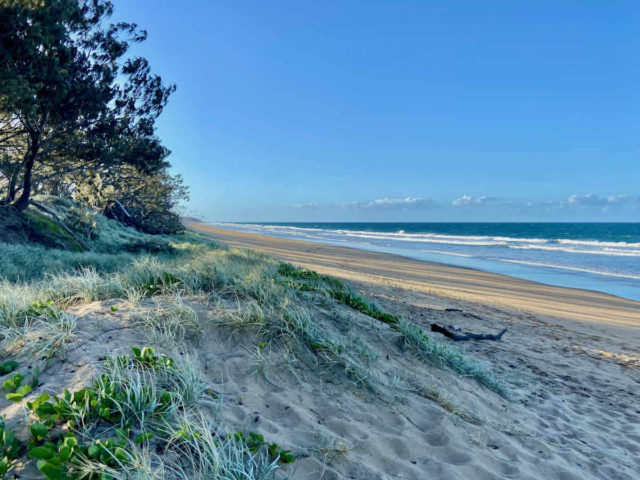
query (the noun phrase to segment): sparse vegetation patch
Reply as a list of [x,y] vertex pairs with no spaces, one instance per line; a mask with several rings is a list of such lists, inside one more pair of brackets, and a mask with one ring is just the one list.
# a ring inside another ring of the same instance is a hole
[[[172,247],[155,253],[129,254],[123,264],[104,269],[91,265],[78,268],[62,263],[60,271],[41,278],[36,271],[28,282],[0,282],[0,342],[4,352],[12,352],[16,358],[2,358],[3,398],[26,409],[30,439],[26,442],[5,430],[3,470],[15,469],[15,460],[25,461],[46,478],[118,478],[135,469],[146,472],[147,478],[214,478],[273,479],[282,466],[295,460],[295,454],[257,432],[230,430],[212,419],[206,419],[212,402],[223,402],[223,396],[205,384],[188,354],[177,359],[155,351],[197,346],[213,326],[230,329],[252,339],[253,359],[249,369],[265,380],[274,368],[303,382],[300,365],[329,382],[343,384],[359,394],[383,399],[394,380],[380,366],[377,351],[363,339],[363,329],[372,328],[367,316],[380,323],[380,335],[387,331],[383,324],[401,334],[408,347],[423,361],[470,377],[502,394],[502,386],[485,366],[466,357],[452,347],[431,340],[416,324],[387,312],[342,281],[282,263],[269,256],[252,251],[222,248],[196,235],[188,233],[159,239]],[[39,391],[39,374],[78,343],[78,321],[67,309],[106,299],[104,318],[116,320],[133,309],[126,328],[138,328],[149,347],[134,348],[131,355],[107,357],[90,386],[53,395]],[[117,233],[112,242],[132,242],[124,226],[115,228],[98,215],[82,227],[98,226],[85,236],[89,242],[105,241],[105,230]],[[458,417],[474,422],[476,418],[436,391],[415,391],[418,395],[433,400]],[[192,307],[194,298],[209,310],[205,319]],[[34,367],[29,375],[20,365],[24,360]],[[86,255],[82,253],[65,251],[65,255]],[[50,201],[59,210],[66,205]],[[112,253],[95,254],[111,258]]]
[[285,282],[297,291],[306,292],[318,292],[386,324],[391,328],[402,334],[407,344],[417,356],[439,367],[447,367],[462,375],[473,377],[480,383],[501,395],[507,394],[503,383],[485,366],[476,361],[467,358],[456,348],[446,344],[432,340],[422,329],[413,323],[398,316],[384,311],[377,305],[368,301],[356,293],[346,284],[335,279],[304,269],[300,269],[287,264],[283,264],[278,268],[278,273],[286,278]]
[[[248,476],[237,477],[250,480],[274,477],[279,462],[288,463],[295,461],[295,457],[276,443],[267,443],[261,434],[223,433],[220,427],[214,428],[200,422],[201,415],[196,404],[204,392],[200,379],[185,379],[185,371],[171,357],[156,354],[152,348],[133,348],[133,355],[108,358],[99,376],[91,387],[72,392],[66,389],[60,397],[42,393],[24,405],[29,414],[29,442],[20,442],[12,431],[5,428],[4,420],[0,424],[0,451],[3,455],[0,465],[0,474],[9,473],[16,460],[25,452],[46,479],[127,478],[137,468],[161,469],[172,478],[237,478],[224,476],[243,470]],[[10,401],[20,402],[31,390],[28,385],[22,385],[23,375],[14,374],[2,384]],[[143,449],[151,446],[170,460],[153,465],[154,460],[145,457]],[[256,476],[260,472],[268,476]],[[214,465],[212,457],[218,458]]]

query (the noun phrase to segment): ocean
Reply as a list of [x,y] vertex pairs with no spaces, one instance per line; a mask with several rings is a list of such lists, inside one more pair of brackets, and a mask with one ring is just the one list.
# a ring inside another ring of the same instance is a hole
[[594,290],[640,301],[640,223],[242,223],[216,223],[221,228],[286,238],[339,245],[366,250],[398,254],[412,258],[472,268],[559,286]]

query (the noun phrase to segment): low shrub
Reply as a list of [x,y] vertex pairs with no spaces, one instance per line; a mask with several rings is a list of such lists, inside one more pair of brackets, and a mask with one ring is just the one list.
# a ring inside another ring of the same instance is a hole
[[[98,378],[92,386],[72,393],[66,389],[60,397],[43,393],[24,405],[34,418],[28,425],[30,440],[21,443],[0,418],[0,475],[8,474],[25,452],[45,478],[53,480],[90,478],[105,479],[126,478],[148,460],[140,448],[153,442],[155,450],[166,455],[171,478],[242,478],[246,480],[274,479],[278,463],[292,463],[296,457],[276,443],[267,443],[260,434],[223,434],[205,422],[197,411],[197,402],[204,391],[204,387],[194,387],[201,381],[187,372],[168,356],[156,354],[152,348],[132,348],[132,355],[108,358]],[[21,374],[13,374],[3,385],[12,395],[21,390],[24,380]],[[26,394],[10,400],[19,403]]]

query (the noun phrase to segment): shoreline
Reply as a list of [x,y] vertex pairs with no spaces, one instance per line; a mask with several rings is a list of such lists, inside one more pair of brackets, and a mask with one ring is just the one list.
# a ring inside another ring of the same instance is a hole
[[456,266],[416,259],[390,253],[384,253],[323,243],[289,239],[229,230],[203,223],[187,223],[188,227],[231,246],[262,251],[285,261],[354,282],[372,285],[398,286],[446,298],[498,307],[504,307],[563,320],[569,320],[621,327],[633,330],[640,329],[640,302],[597,291],[550,285],[461,266]]
[[[563,238],[561,232],[554,232],[561,237],[544,236],[536,237],[534,232],[501,232],[486,230],[472,232],[467,229],[451,228],[461,224],[445,223],[446,229],[430,228],[422,229],[419,224],[393,224],[393,229],[378,228],[359,230],[353,223],[319,224],[271,224],[211,223],[201,222],[222,229],[332,245],[398,255],[422,261],[460,267],[513,277],[549,285],[605,293],[615,296],[640,302],[640,277],[637,273],[640,266],[635,264],[635,258],[629,258],[631,263],[619,260],[628,255],[635,257],[640,250],[627,250],[640,245],[633,243],[583,240],[579,237]],[[559,258],[556,251],[568,252]],[[604,252],[613,248],[621,251]],[[488,224],[478,224],[484,229]],[[572,244],[584,244],[580,248]],[[377,223],[364,225],[384,225]],[[588,253],[600,253],[594,256]]]
[[[448,414],[420,393],[417,399],[394,386],[394,398],[402,398],[394,414],[372,402],[360,407],[351,396],[334,393],[311,412],[320,412],[329,401],[331,418],[342,415],[333,425],[335,434],[352,448],[345,465],[359,465],[374,471],[358,475],[351,466],[328,478],[426,478],[495,478],[632,479],[640,467],[637,404],[637,386],[640,381],[640,303],[597,292],[549,286],[502,275],[415,260],[395,255],[226,230],[194,223],[191,228],[229,246],[264,252],[278,259],[350,282],[354,288],[386,311],[410,322],[436,342],[484,365],[505,382],[510,393],[508,401],[479,385],[472,379],[421,362],[418,370],[412,370],[420,360],[404,354],[408,340],[373,322],[360,325],[357,337],[380,347],[378,358],[387,378],[399,370],[418,385],[427,382],[443,394],[436,398],[453,399],[448,408],[469,413],[476,423],[445,420]],[[431,323],[459,326],[464,332],[493,333],[508,329],[499,341],[454,342],[430,330]],[[326,310],[346,332],[358,321],[353,314],[341,317],[334,309]],[[316,472],[301,478],[319,478]],[[313,415],[313,427],[321,422]],[[287,399],[298,394],[286,391]]]

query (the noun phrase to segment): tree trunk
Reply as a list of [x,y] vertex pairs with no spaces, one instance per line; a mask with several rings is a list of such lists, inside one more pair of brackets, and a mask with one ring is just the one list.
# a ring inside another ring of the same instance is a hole
[[15,168],[15,170],[11,176],[9,183],[7,187],[7,193],[5,198],[2,203],[6,205],[10,204],[14,201],[16,196],[18,179],[20,172],[25,164],[24,160],[20,165]]
[[37,208],[47,213],[52,216],[57,223],[80,245],[82,249],[86,250],[90,250],[90,247],[69,228],[53,211],[46,207],[32,200],[32,205]]
[[32,186],[32,175],[35,162],[39,149],[40,137],[40,131],[35,131],[31,133],[32,142],[27,153],[27,158],[24,167],[24,175],[22,189],[22,193],[18,199],[14,204],[14,207],[18,213],[22,213],[26,209],[29,204]]

